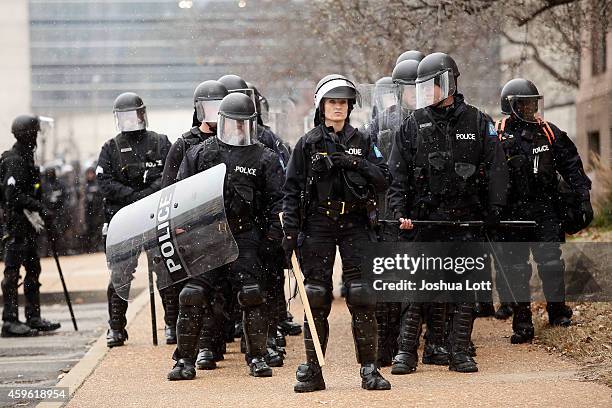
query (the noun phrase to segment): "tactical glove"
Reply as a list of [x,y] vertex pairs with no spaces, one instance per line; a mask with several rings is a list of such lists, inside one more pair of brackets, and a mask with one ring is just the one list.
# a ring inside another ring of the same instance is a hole
[[359,157],[351,155],[341,152],[336,152],[329,155],[332,162],[336,167],[348,170],[358,170],[360,167],[363,159]]

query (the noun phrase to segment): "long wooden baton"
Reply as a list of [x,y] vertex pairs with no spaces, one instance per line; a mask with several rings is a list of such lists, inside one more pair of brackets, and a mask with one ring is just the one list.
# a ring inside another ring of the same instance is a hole
[[[297,284],[298,291],[304,308],[304,310],[311,334],[318,362],[320,367],[325,366],[325,361],[318,334],[307,295],[304,284],[304,277],[297,259],[295,251],[292,252],[291,260],[292,268]],[[282,213],[279,214],[282,226],[283,222]],[[297,237],[293,238],[297,240]]]

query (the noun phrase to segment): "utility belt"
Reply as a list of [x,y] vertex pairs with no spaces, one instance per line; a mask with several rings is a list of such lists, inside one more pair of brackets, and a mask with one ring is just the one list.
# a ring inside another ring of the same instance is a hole
[[342,201],[327,200],[319,203],[314,209],[316,213],[325,215],[335,220],[339,219],[341,217],[349,214],[353,215],[359,213],[363,214],[366,208],[366,203],[354,203]]

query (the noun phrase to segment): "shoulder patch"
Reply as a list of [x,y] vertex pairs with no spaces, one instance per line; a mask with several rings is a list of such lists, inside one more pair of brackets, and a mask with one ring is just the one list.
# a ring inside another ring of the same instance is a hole
[[15,186],[16,182],[15,178],[12,176],[11,175],[7,181],[7,185],[11,185]]
[[373,146],[373,150],[375,154],[376,158],[383,158],[383,156],[382,154],[376,145],[375,143]]
[[488,131],[488,135],[492,137],[495,136],[495,137],[497,136],[497,132],[495,128],[495,126],[492,122],[488,121],[487,123]]

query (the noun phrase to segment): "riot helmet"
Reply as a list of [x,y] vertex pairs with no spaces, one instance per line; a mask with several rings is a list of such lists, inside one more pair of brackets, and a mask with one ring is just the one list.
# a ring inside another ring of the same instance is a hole
[[397,64],[393,70],[392,77],[394,83],[398,84],[401,102],[403,106],[408,109],[412,110],[416,108],[416,84],[415,84],[418,74],[418,70],[419,62],[415,60],[404,60]]
[[543,118],[544,114],[543,109],[544,97],[539,92],[534,83],[528,80],[520,78],[515,78],[506,83],[502,89],[501,94],[501,110],[503,114],[516,116],[516,118],[529,123],[539,123]]
[[40,120],[38,116],[30,115],[20,115],[13,120],[11,128],[11,131],[17,140],[27,145],[36,145],[36,142],[40,129],[41,131]]
[[354,105],[359,99],[359,94],[354,83],[342,75],[336,74],[330,74],[321,79],[315,88],[314,103],[316,109],[315,116],[315,125],[322,122],[324,117],[323,99],[348,99],[348,109],[347,120]]
[[417,71],[416,86],[417,108],[423,108],[436,105],[455,94],[457,90],[457,78],[460,74],[455,61],[448,54],[437,52],[428,55],[420,61]]
[[269,118],[269,104],[267,100],[258,90],[251,82],[247,82],[247,87],[253,91],[254,101],[259,120],[262,125],[267,122],[268,122]]
[[417,50],[411,50],[403,52],[396,60],[396,65],[397,65],[403,61],[409,60],[413,60],[419,62],[425,57],[425,54]]
[[254,103],[248,96],[241,93],[231,93],[223,98],[219,108],[219,114],[217,138],[224,143],[235,146],[244,146],[253,144],[256,139],[256,122],[257,116]]
[[194,92],[194,106],[198,121],[200,122],[205,122],[212,127],[216,127],[218,116],[219,107],[223,98],[228,94],[228,90],[221,82],[213,80],[209,80],[203,82],[198,85]]
[[113,110],[117,129],[121,132],[131,132],[145,130],[148,124],[146,111],[146,107],[142,99],[135,93],[131,92],[127,92],[119,95],[115,100]]

